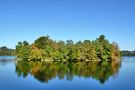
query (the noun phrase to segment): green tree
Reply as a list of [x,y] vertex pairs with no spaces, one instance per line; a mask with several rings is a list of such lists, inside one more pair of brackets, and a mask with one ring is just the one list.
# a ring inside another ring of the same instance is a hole
[[102,60],[102,61],[106,61],[111,59],[111,46],[109,42],[107,41],[109,40],[106,40],[104,35],[102,35],[94,41],[93,42],[94,46],[95,45],[98,58]]
[[83,51],[81,52],[84,57],[82,59],[89,61],[93,60],[97,60],[97,57],[95,47],[91,42],[90,40],[85,40],[82,44],[83,49],[82,47]]
[[44,49],[47,44],[48,44],[49,36],[41,36],[43,37],[39,37],[37,40],[36,39],[34,43],[38,48],[43,49]]
[[29,56],[31,49],[28,42],[26,41],[22,41],[24,42],[18,42],[18,45],[16,45],[16,52],[17,56],[21,59],[27,60],[29,57]]

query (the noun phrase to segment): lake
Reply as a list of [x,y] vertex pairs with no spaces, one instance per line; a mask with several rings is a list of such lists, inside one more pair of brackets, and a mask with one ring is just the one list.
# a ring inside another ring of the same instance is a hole
[[123,57],[121,62],[103,62],[105,63],[97,62],[83,62],[71,63],[45,62],[36,62],[28,61],[30,62],[24,61],[16,61],[14,56],[0,56],[0,90],[135,90],[135,63],[135,57]]

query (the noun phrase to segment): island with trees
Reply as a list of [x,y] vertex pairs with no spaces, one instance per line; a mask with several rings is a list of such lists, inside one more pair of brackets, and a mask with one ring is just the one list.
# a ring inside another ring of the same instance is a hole
[[104,35],[99,36],[96,40],[91,41],[89,40],[79,41],[75,43],[74,44],[73,40],[67,40],[66,42],[62,41],[56,41],[49,38],[49,36],[42,36],[37,39],[31,44],[30,45],[27,41],[19,42],[18,43],[16,46],[16,56],[17,56],[19,60],[39,61],[60,61],[64,62],[68,61],[69,62],[86,61],[105,61],[118,60],[120,57],[120,53],[118,45],[115,42],[111,43],[106,39]]

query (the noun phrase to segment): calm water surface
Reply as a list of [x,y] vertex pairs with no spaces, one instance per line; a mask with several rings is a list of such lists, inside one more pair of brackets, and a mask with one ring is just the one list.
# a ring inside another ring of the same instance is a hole
[[31,62],[21,61],[17,62],[15,61],[15,57],[11,56],[0,56],[0,90],[135,90],[135,57],[124,57],[122,58],[122,62],[112,62],[106,63],[92,62],[88,62],[68,63],[60,63],[56,62],[52,63],[48,62]]

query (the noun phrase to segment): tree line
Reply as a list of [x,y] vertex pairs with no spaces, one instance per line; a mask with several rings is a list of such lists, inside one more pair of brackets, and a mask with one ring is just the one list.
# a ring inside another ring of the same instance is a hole
[[26,60],[34,60],[39,61],[43,60],[48,61],[70,61],[68,62],[77,61],[92,61],[90,60],[103,61],[114,60],[119,59],[120,55],[119,48],[117,44],[118,43],[112,42],[114,43],[109,43],[109,41],[104,37],[106,36],[102,35],[100,37],[95,40],[92,41],[88,40],[81,41],[74,43],[73,40],[67,40],[66,42],[62,41],[56,41],[49,38],[49,36],[42,36],[35,40],[34,43],[30,44],[27,41],[19,42],[18,43],[16,46],[16,55],[19,59]]
[[14,55],[15,50],[14,49],[10,49],[5,46],[1,46],[3,47],[0,47],[0,56],[1,56]]
[[121,56],[135,56],[135,51],[121,51]]

